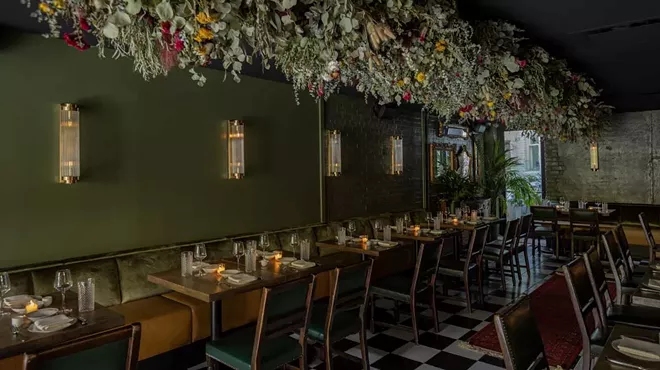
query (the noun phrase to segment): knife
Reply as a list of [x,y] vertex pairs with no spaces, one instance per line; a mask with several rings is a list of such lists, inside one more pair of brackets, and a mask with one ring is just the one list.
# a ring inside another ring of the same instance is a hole
[[618,360],[608,357],[606,357],[606,360],[611,363],[617,365],[629,368],[640,370],[648,370],[647,368],[640,366],[632,364],[631,364]]

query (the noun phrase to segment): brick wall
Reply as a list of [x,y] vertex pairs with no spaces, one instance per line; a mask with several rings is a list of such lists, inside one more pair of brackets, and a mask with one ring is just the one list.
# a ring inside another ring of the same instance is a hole
[[660,111],[648,111],[618,114],[613,117],[612,124],[604,133],[599,143],[599,172],[590,171],[589,153],[586,144],[562,143],[555,141],[545,141],[545,172],[546,198],[553,199],[563,197],[569,200],[585,199],[589,201],[598,200],[609,202],[660,204]]
[[[422,141],[421,110],[411,107],[388,108],[383,119],[377,118],[373,112],[373,102],[365,103],[364,98],[336,95],[328,100],[325,106],[325,115],[326,129],[336,129],[342,132],[342,176],[334,178],[326,177],[326,200],[328,220],[339,220],[354,217],[370,216],[382,213],[401,211],[423,207],[422,184]],[[390,146],[389,138],[394,135],[402,135],[404,147],[404,174],[396,176],[387,174],[390,162]]]

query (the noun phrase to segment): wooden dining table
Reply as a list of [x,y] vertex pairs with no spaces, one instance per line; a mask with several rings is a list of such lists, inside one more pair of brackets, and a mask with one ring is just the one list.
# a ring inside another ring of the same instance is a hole
[[[620,339],[622,335],[637,339],[648,340],[655,343],[659,343],[659,338],[660,330],[650,329],[644,329],[627,325],[617,324],[610,333],[609,337],[597,361],[592,370],[609,370],[652,369],[660,369],[660,363],[648,361],[639,360],[623,354],[613,348],[612,343],[615,339]],[[621,362],[632,366],[626,366],[613,363],[614,362]]]
[[[313,257],[309,259],[317,264],[313,268],[299,269],[283,265],[280,261],[273,260],[264,268],[258,265],[256,271],[249,273],[258,278],[255,281],[241,285],[231,285],[223,280],[222,274],[212,273],[199,276],[181,276],[180,268],[148,275],[148,281],[188,296],[210,303],[211,307],[211,334],[212,340],[218,339],[223,332],[222,313],[222,301],[244,293],[257,290],[266,287],[274,286],[314,274],[318,274],[332,270],[337,267],[345,266],[360,262],[359,255],[351,253],[337,253],[329,255]],[[237,269],[236,261],[228,260],[222,260],[217,263],[223,263],[227,269]]]
[[389,247],[377,245],[376,243],[348,242],[344,244],[340,244],[335,240],[328,240],[316,242],[316,246],[321,249],[330,249],[345,252],[358,254],[364,256],[379,257],[383,254],[408,246],[410,246],[400,242],[397,242],[396,246]]
[[[11,317],[15,314],[0,316],[0,360],[16,356],[21,356],[25,353],[32,353],[57,346],[68,341],[124,325],[125,321],[123,315],[97,304],[94,311],[81,313],[77,309],[77,294],[69,291],[66,295],[66,307],[73,310],[68,316],[79,319],[75,324],[67,328],[51,333],[33,333],[26,330],[31,323],[25,318],[24,325],[17,336],[11,333]],[[59,308],[61,304],[61,293],[52,293],[53,301],[50,307]],[[3,364],[0,368],[5,369]]]

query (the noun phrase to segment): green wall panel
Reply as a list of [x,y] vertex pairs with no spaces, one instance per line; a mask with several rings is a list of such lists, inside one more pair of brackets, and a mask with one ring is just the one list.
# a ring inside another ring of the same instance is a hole
[[[25,35],[0,51],[0,240],[0,268],[122,250],[296,226],[319,221],[319,154],[317,105],[302,93],[300,106],[296,105],[290,85],[246,77],[238,85],[229,78],[223,83],[223,71],[202,69],[209,80],[204,88],[197,87],[186,71],[174,70],[168,77],[146,82],[133,71],[130,60],[99,59],[93,49],[82,53],[60,42],[33,35]],[[69,186],[56,183],[58,148],[57,125],[57,105],[64,101],[81,105],[81,183]],[[222,137],[223,122],[228,119],[243,119],[246,123],[246,179],[226,181],[226,147]]]

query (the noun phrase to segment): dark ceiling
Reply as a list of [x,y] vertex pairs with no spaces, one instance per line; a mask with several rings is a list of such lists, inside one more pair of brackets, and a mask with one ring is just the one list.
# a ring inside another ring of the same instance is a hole
[[[603,90],[606,101],[616,107],[618,111],[630,111],[660,109],[660,27],[660,0],[556,0],[552,1],[532,0],[457,0],[462,16],[469,19],[492,19],[499,18],[511,21],[528,31],[528,36],[558,56],[567,58],[573,68],[591,75]],[[30,11],[17,0],[0,0],[0,25],[32,32],[43,32],[46,28],[29,17]],[[247,75],[261,75],[261,68],[252,68]],[[271,72],[265,78],[281,80],[282,76]],[[39,1],[32,0],[33,6]]]

